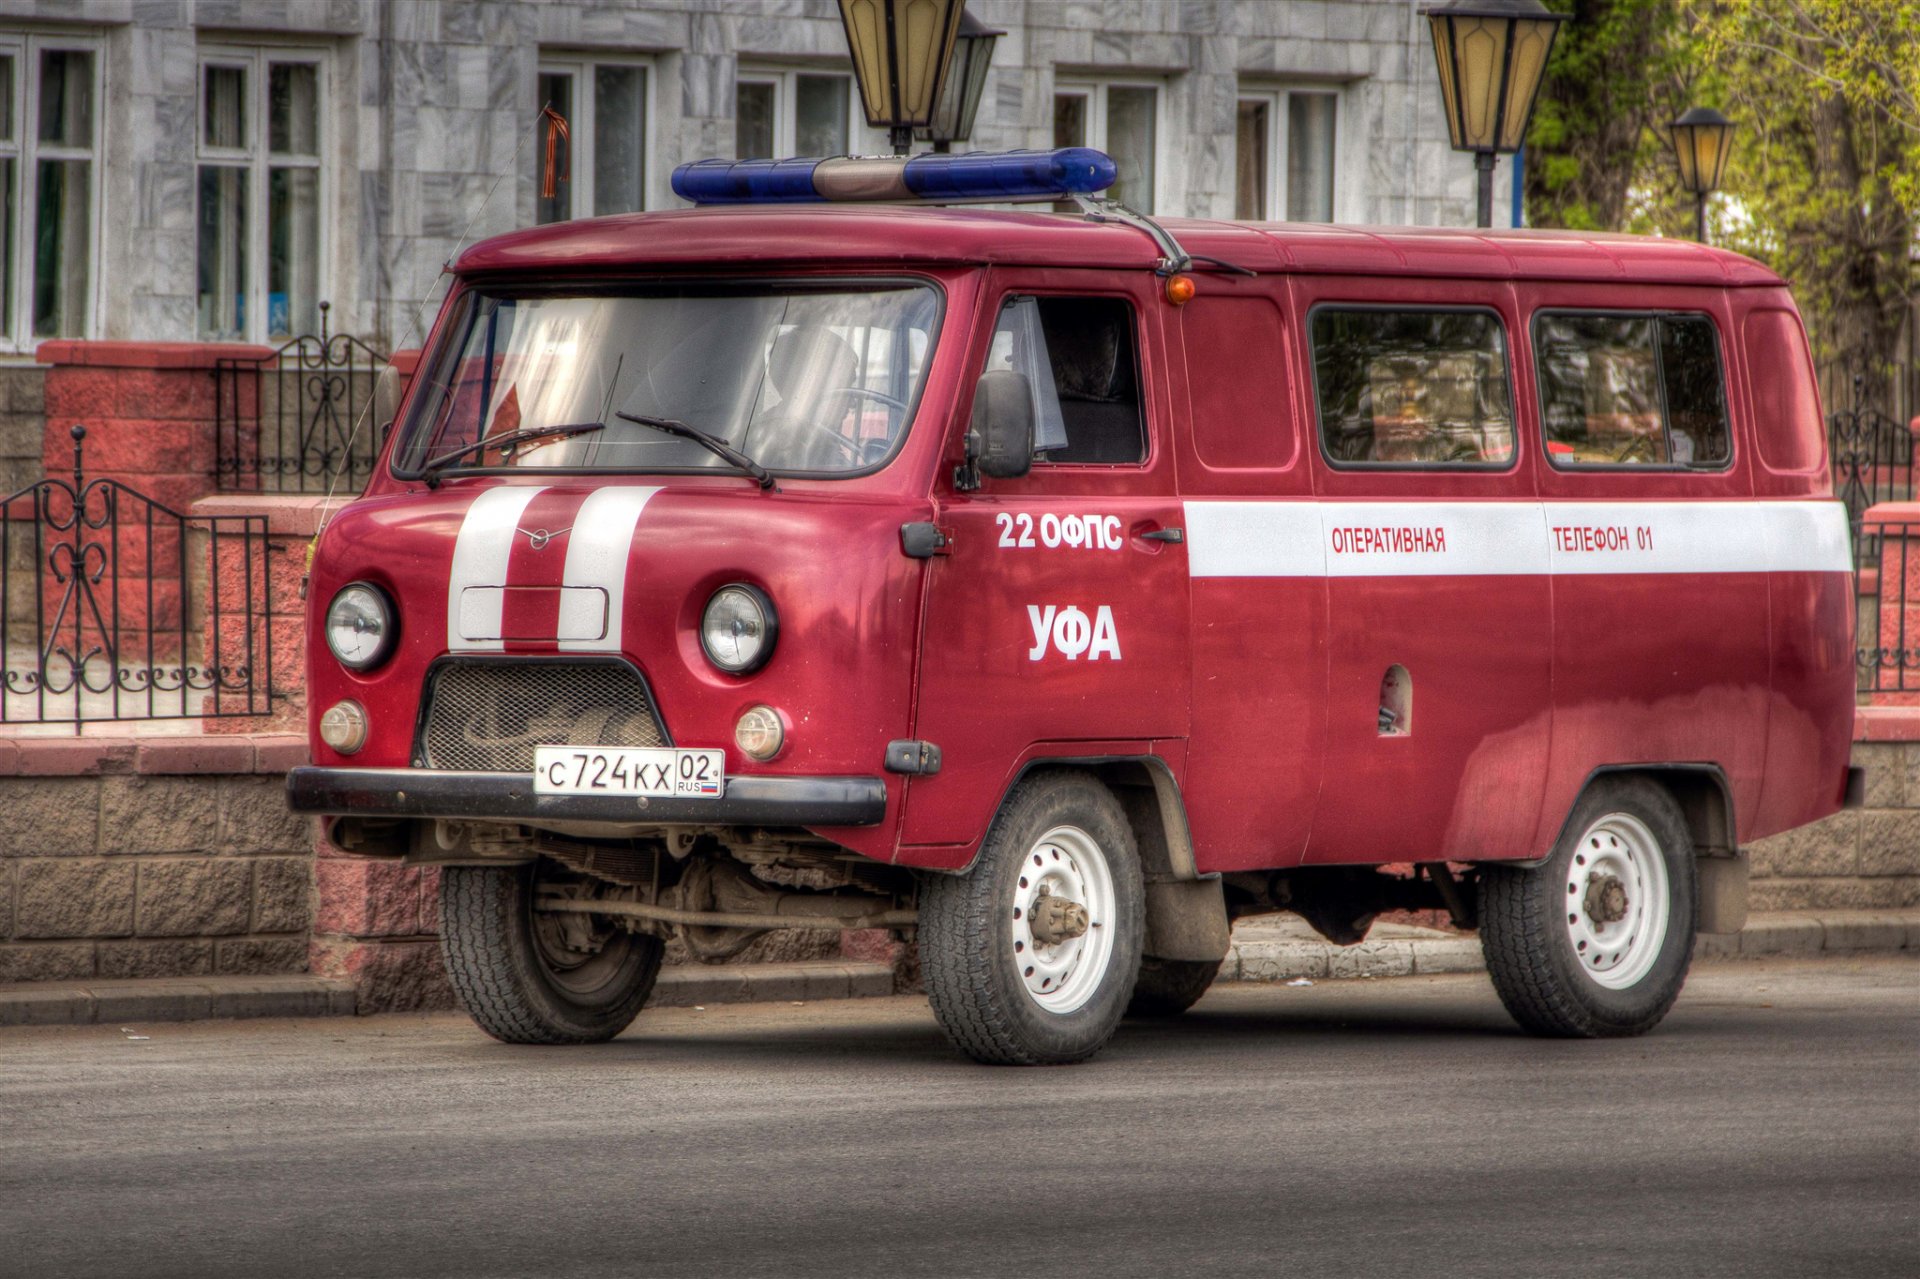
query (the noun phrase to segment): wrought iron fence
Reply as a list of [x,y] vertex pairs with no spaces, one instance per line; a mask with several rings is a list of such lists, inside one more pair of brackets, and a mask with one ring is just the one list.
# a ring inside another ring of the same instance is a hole
[[216,459],[218,486],[225,491],[325,492],[336,486],[357,492],[365,480],[384,441],[385,422],[376,421],[376,386],[388,358],[358,338],[330,330],[330,303],[321,302],[319,333],[295,337],[264,359],[222,359],[215,364]]
[[1920,702],[1920,604],[1920,520],[1909,519],[1914,508],[1884,508],[1868,516],[1865,531],[1872,550],[1863,555],[1856,579],[1859,608],[1856,653],[1857,689],[1875,702]]
[[273,611],[266,516],[186,516],[109,477],[85,478],[85,427],[75,426],[73,480],[51,476],[0,500],[0,723],[82,724],[86,722],[267,715],[273,703]]

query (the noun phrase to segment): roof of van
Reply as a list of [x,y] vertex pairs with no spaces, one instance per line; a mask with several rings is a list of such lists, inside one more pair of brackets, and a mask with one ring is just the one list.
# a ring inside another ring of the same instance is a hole
[[[474,244],[454,264],[460,274],[531,270],[543,272],[695,264],[994,264],[1150,268],[1159,255],[1150,238],[1138,229],[1067,214],[934,206],[825,204],[708,207],[583,219],[512,232]],[[1779,285],[1779,276],[1747,257],[1684,240],[1556,230],[1482,231],[1465,229],[1228,222],[1169,218],[1160,220],[1191,254],[1212,256],[1256,271],[1513,278],[1722,285]]]

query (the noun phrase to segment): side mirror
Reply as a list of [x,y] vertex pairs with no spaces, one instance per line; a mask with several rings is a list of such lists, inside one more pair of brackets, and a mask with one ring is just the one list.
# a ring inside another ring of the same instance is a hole
[[1027,376],[1010,370],[995,370],[984,373],[977,384],[967,445],[968,461],[981,473],[994,478],[1016,478],[1028,474],[1033,456],[1034,409],[1031,385]]

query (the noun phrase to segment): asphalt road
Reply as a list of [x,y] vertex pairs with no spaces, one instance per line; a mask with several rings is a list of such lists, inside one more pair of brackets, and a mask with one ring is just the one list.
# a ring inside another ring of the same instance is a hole
[[1888,958],[1718,966],[1697,971],[1673,1016],[1647,1039],[1596,1043],[1540,1042],[1514,1032],[1482,975],[1218,989],[1178,1024],[1128,1027],[1093,1064],[1052,1070],[985,1069],[957,1058],[918,999],[650,1011],[617,1043],[593,1049],[512,1049],[489,1042],[457,1015],[0,1031],[0,1275],[312,1275],[1242,1275],[1895,1275],[1920,1274],[1920,960]]

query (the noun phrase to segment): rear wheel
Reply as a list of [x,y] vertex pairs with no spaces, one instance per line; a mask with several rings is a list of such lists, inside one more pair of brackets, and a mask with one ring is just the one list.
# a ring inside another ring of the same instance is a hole
[[1144,927],[1144,895],[1135,842],[1120,805],[1104,784],[1084,774],[1063,770],[1034,773],[1017,785],[997,817],[973,868],[966,875],[932,877],[923,895],[919,925],[923,977],[935,1014],[956,1046],[978,1061],[999,1064],[1062,1064],[1088,1058],[1111,1038],[1135,984]]
[[1186,1011],[1204,995],[1218,974],[1223,960],[1200,961],[1167,959],[1145,955],[1126,1014],[1138,1018],[1163,1018],[1176,1016]]
[[1630,1036],[1645,1033],[1663,1019],[1677,997],[1690,965],[1696,926],[1696,865],[1691,839],[1678,805],[1664,788],[1645,778],[1620,778],[1597,782],[1576,806],[1563,837],[1546,863],[1534,868],[1490,867],[1485,871],[1481,891],[1481,937],[1490,976],[1505,1006],[1524,1029],[1536,1034],[1564,1037]]
[[591,898],[598,885],[544,864],[515,867],[447,867],[441,874],[441,944],[451,984],[463,1007],[484,1031],[503,1042],[529,1044],[589,1043],[611,1039],[632,1022],[650,994],[659,972],[664,947],[658,938],[632,933],[601,917],[536,911],[540,893]]

